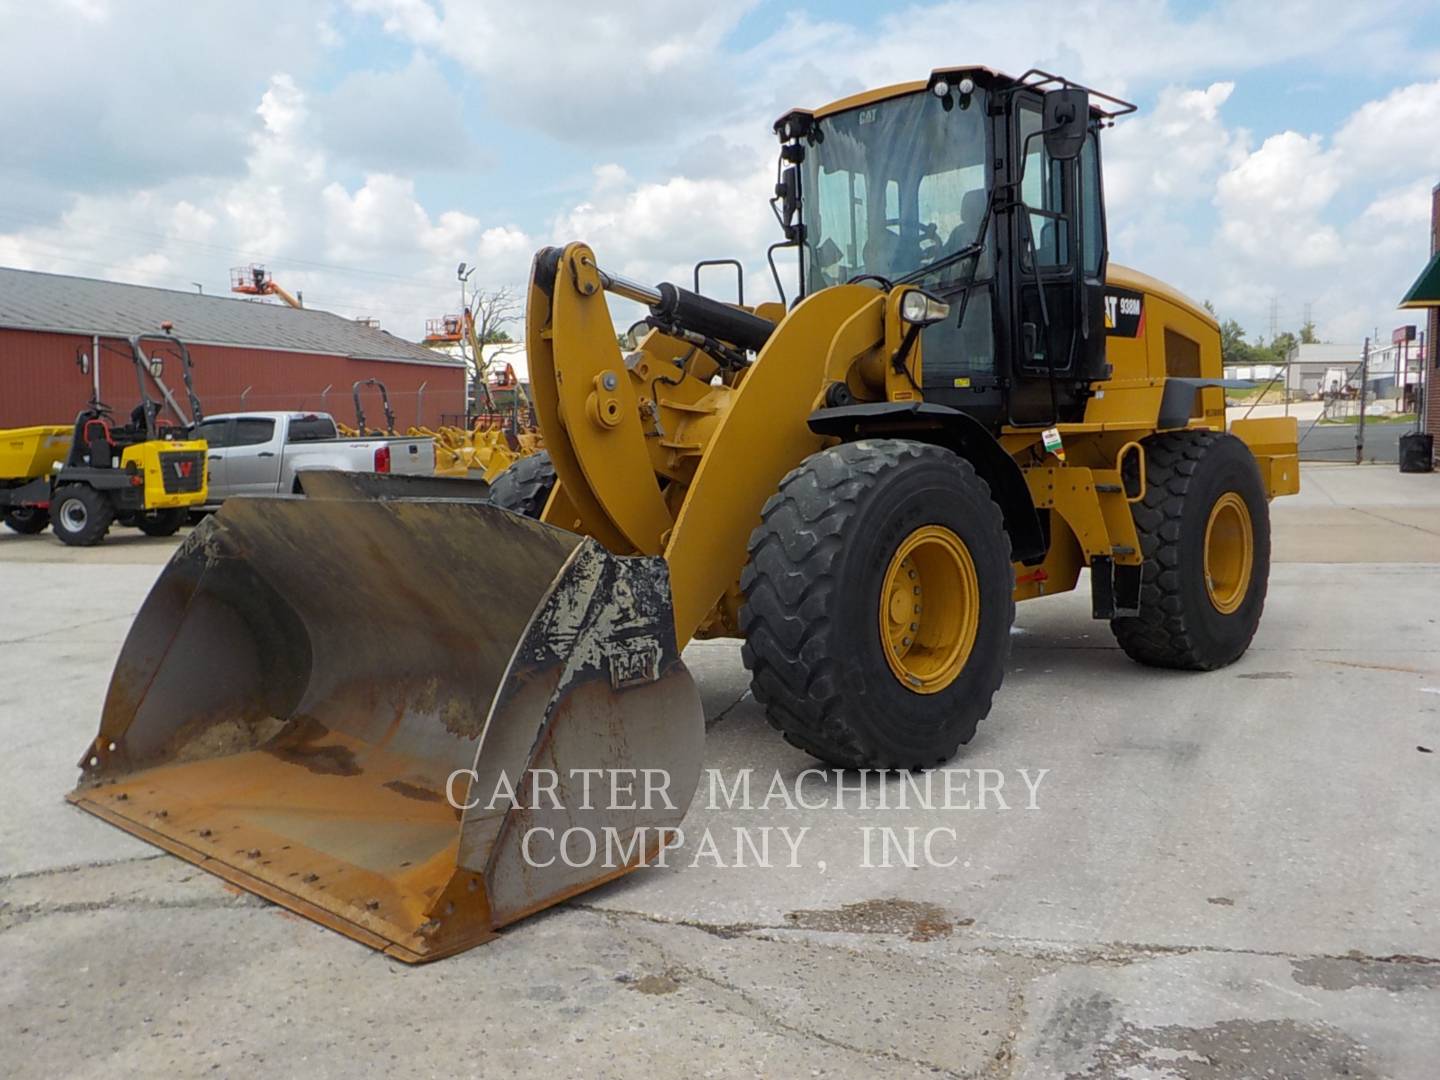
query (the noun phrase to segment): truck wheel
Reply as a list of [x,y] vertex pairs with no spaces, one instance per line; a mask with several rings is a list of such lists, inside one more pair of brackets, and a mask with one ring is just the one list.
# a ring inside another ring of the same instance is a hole
[[69,484],[58,488],[51,500],[52,527],[56,536],[69,546],[92,546],[104,538],[114,518],[114,509],[108,498],[93,488],[80,484]]
[[1192,670],[1213,670],[1235,661],[1246,651],[1258,627],[1266,596],[1270,556],[1270,528],[1267,499],[1254,457],[1244,443],[1231,435],[1204,431],[1186,431],[1153,436],[1145,440],[1147,494],[1133,509],[1144,560],[1139,615],[1114,619],[1110,625],[1122,649],[1135,661],[1151,666]]
[[18,507],[4,512],[4,524],[16,533],[27,535],[37,534],[43,531],[50,523],[49,511],[36,507]]
[[971,739],[1003,678],[1014,614],[1013,569],[1001,512],[970,464],[947,449],[912,441],[883,439],[844,444],[813,454],[785,478],[763,508],[761,525],[750,535],[748,563],[741,575],[743,659],[752,676],[752,692],[788,742],[835,766],[910,769],[939,765]]
[[149,537],[168,537],[174,535],[188,520],[188,510],[184,508],[173,508],[141,513],[134,524]]
[[556,474],[548,453],[541,451],[517,461],[499,475],[491,486],[489,500],[491,504],[530,518],[540,519],[556,481]]

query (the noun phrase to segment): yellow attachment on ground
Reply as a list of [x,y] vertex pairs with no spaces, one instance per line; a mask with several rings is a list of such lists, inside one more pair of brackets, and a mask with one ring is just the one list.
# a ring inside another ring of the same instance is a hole
[[0,480],[27,480],[45,475],[66,458],[71,444],[72,430],[69,426],[48,425],[4,430],[0,432]]
[[902,541],[890,561],[881,588],[879,611],[881,640],[891,672],[908,689],[921,694],[937,693],[950,685],[963,669],[974,646],[979,627],[980,589],[977,572],[970,552],[958,535],[942,525],[928,525],[918,528]]
[[1253,528],[1249,511],[1243,499],[1234,491],[1223,493],[1212,507],[1205,527],[1204,546],[1205,585],[1211,604],[1222,614],[1231,614],[1239,608],[1249,591],[1254,559]]
[[467,429],[450,426],[437,428],[411,427],[407,433],[412,436],[429,437],[434,440],[436,457],[436,475],[478,479],[491,483],[517,460],[544,448],[543,439],[535,432],[523,432],[514,436],[500,427]]
[[[405,961],[433,960],[490,939],[497,928],[652,860],[689,805],[702,763],[703,719],[698,693],[675,648],[665,567],[661,559],[617,559],[592,541],[473,500],[316,498],[232,499],[188,537],[157,581],[126,638],[108,692],[98,734],[82,760],[82,781],[69,799],[83,809],[277,903]],[[580,770],[635,782],[634,799],[587,796]],[[566,829],[595,840],[593,859]]]
[[155,439],[123,448],[120,464],[122,469],[134,468],[143,477],[144,505],[147,510],[169,509],[204,505],[208,494],[208,479],[206,465],[208,446],[205,440],[163,440]]

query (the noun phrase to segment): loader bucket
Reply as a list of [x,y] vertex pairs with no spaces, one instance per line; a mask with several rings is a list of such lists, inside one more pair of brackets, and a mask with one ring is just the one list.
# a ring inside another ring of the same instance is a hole
[[612,556],[595,542],[472,500],[312,498],[238,498],[194,530],[159,577],[129,632],[112,677],[100,725],[71,803],[251,891],[407,962],[435,959],[489,940],[499,927],[654,860],[686,811],[702,766],[703,719],[696,689],[678,654],[664,560]]

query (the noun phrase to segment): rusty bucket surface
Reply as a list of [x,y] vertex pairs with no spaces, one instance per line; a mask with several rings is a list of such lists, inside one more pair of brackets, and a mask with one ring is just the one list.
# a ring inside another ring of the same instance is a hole
[[[687,809],[702,766],[703,717],[695,687],[677,652],[666,569],[661,559],[615,557],[591,540],[468,499],[348,499],[338,486],[334,498],[237,498],[195,529],[160,576],[130,630],[112,677],[97,737],[81,762],[82,778],[70,802],[260,895],[408,962],[436,959],[485,941],[501,926],[635,868],[651,858]],[[615,777],[635,798],[609,798]],[[580,837],[559,851],[569,829]]]

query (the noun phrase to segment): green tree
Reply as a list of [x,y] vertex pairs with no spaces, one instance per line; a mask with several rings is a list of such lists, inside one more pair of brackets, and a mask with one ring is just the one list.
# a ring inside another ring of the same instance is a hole
[[1299,343],[1306,344],[1312,344],[1319,343],[1319,339],[1316,333],[1315,322],[1307,320],[1302,326],[1299,333]]
[[1226,319],[1221,322],[1220,328],[1222,355],[1222,362],[1229,365],[1254,363],[1255,349],[1245,341],[1246,330],[1235,319]]
[[1288,331],[1282,331],[1272,340],[1267,349],[1274,362],[1284,363],[1292,350],[1299,342],[1296,336]]

